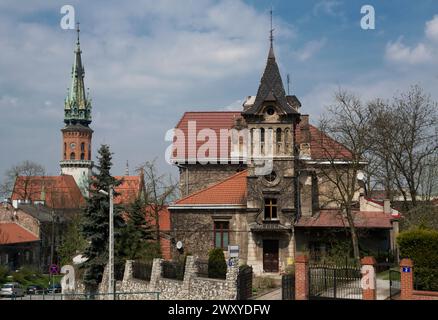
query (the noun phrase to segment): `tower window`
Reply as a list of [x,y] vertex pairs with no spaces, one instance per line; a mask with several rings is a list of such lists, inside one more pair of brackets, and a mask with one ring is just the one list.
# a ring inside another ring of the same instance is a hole
[[85,160],[85,154],[83,153],[81,153],[81,160]]
[[276,139],[279,144],[282,140],[282,132],[281,128],[277,128],[276,131]]
[[70,160],[75,160],[75,154],[73,151],[70,155]]
[[84,152],[85,150],[85,144],[83,143],[81,143],[81,152]]
[[265,220],[272,220],[277,219],[277,199],[268,198],[266,199],[265,200],[265,211],[264,209],[265,216]]

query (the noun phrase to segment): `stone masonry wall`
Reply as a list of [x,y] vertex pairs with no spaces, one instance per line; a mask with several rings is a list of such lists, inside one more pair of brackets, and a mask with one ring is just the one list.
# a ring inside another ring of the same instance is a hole
[[138,299],[147,300],[156,299],[158,292],[160,300],[235,300],[237,296],[237,288],[238,260],[235,259],[233,267],[227,266],[226,280],[203,278],[197,276],[196,258],[192,256],[188,256],[186,261],[185,272],[183,281],[161,278],[161,267],[162,259],[154,259],[150,281],[144,281],[132,278],[132,261],[127,261],[125,268],[124,278],[120,290],[122,292],[142,292],[142,293],[131,295],[121,295],[119,299]]

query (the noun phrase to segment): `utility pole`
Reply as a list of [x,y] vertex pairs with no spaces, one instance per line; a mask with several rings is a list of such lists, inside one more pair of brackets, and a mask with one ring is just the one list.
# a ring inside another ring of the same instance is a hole
[[114,227],[113,204],[113,189],[112,185],[110,185],[109,190],[109,207],[110,205],[109,212],[109,267],[108,292],[110,295],[110,297],[112,293],[112,300],[115,300],[114,275]]

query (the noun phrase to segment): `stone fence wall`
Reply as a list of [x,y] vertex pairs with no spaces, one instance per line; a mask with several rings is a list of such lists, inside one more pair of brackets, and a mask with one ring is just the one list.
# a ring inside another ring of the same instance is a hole
[[[117,295],[120,300],[154,300],[158,298],[161,300],[237,300],[237,278],[239,270],[239,261],[235,258],[233,265],[227,267],[226,279],[212,279],[197,276],[197,272],[196,257],[188,256],[186,260],[184,276],[183,280],[168,279],[162,277],[162,263],[163,259],[154,259],[152,267],[150,282],[133,278],[133,260],[126,261],[123,281],[116,281],[116,289]],[[108,293],[108,271],[106,267],[99,288],[99,294],[103,294]],[[83,293],[83,286],[77,286],[76,293]],[[81,283],[77,281],[77,284]]]

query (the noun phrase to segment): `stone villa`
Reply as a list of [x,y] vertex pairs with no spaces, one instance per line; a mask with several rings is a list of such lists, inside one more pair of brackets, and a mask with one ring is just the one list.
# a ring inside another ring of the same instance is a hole
[[[169,207],[173,242],[182,241],[183,249],[173,251],[174,255],[189,253],[205,257],[211,248],[218,247],[227,250],[228,245],[239,245],[240,262],[253,266],[255,274],[283,272],[294,260],[295,255],[306,252],[316,256],[327,251],[333,239],[350,239],[346,234],[347,222],[339,208],[334,203],[327,203],[325,195],[334,187],[323,183],[317,169],[327,164],[325,150],[321,145],[334,149],[343,165],[348,166],[352,156],[349,150],[320,131],[309,123],[309,116],[302,113],[305,109],[295,95],[286,95],[271,40],[271,44],[266,64],[256,96],[248,96],[240,112],[186,112],[176,126],[172,162],[179,167],[181,198]],[[395,248],[394,238],[398,230],[398,212],[390,207],[388,202],[378,202],[367,199],[363,188],[357,192],[355,214],[355,226],[366,235],[360,238],[361,248],[377,251],[388,251]],[[227,136],[223,140],[223,133],[234,129],[238,137]],[[268,163],[269,170],[264,170]]]

